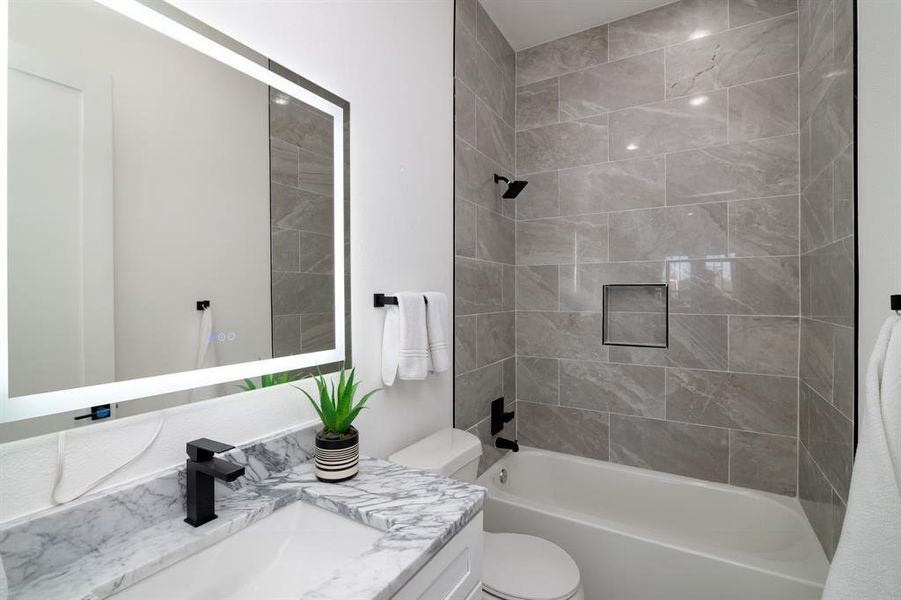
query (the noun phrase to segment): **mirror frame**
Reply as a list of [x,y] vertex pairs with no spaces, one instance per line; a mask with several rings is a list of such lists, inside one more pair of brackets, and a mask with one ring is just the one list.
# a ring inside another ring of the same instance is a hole
[[[0,423],[8,423],[106,404],[116,403],[229,382],[271,373],[321,367],[326,373],[351,362],[349,308],[349,264],[344,247],[349,238],[349,102],[322,88],[162,0],[92,0],[104,6],[295,98],[333,116],[334,120],[334,264],[335,348],[316,352],[86,386],[9,398],[8,331],[8,222],[7,189],[3,190],[0,208],[4,224],[0,229],[0,402]],[[8,94],[6,73],[9,65],[4,64],[0,93]],[[7,132],[7,114],[5,110],[0,120],[3,131]],[[5,145],[2,158],[7,159]],[[8,164],[4,159],[4,175]]]

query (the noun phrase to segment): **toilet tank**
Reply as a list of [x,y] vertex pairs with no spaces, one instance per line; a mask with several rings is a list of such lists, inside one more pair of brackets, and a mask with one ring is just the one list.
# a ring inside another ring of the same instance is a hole
[[448,428],[439,431],[389,456],[389,461],[415,468],[436,472],[448,477],[469,482],[476,481],[479,459],[482,453],[481,444],[477,437],[463,430]]

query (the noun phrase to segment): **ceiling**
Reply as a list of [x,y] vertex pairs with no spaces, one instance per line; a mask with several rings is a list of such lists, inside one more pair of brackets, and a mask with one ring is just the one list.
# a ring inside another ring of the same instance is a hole
[[481,0],[481,3],[516,52],[524,49],[599,25],[607,23],[670,3],[675,0]]

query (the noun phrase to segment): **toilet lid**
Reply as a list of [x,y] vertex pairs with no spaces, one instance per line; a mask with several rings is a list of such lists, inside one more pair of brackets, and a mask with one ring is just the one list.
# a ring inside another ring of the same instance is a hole
[[482,578],[484,588],[490,593],[507,600],[566,600],[576,592],[580,583],[579,569],[571,557],[560,547],[546,540],[534,536],[508,533],[486,533],[484,535],[484,552]]

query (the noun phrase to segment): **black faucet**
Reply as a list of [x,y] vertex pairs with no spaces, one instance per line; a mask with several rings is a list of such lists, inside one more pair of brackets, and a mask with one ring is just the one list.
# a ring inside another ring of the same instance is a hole
[[189,457],[186,462],[187,487],[186,500],[186,515],[185,522],[193,526],[198,527],[216,518],[215,509],[214,478],[230,482],[245,474],[245,467],[216,458],[212,455],[232,450],[233,446],[204,438],[200,438],[187,443],[186,450]]
[[[491,402],[491,415],[490,424],[492,436],[495,436],[503,430],[505,423],[511,421],[515,415],[514,411],[505,412],[504,407],[504,398],[502,397]],[[495,442],[495,447],[500,449],[512,450],[514,453],[519,451],[518,441],[514,440],[510,440],[500,437],[496,437]]]
[[519,452],[519,447],[517,440],[510,440],[501,437],[497,437],[495,441],[495,446],[500,449],[512,450],[514,452]]

